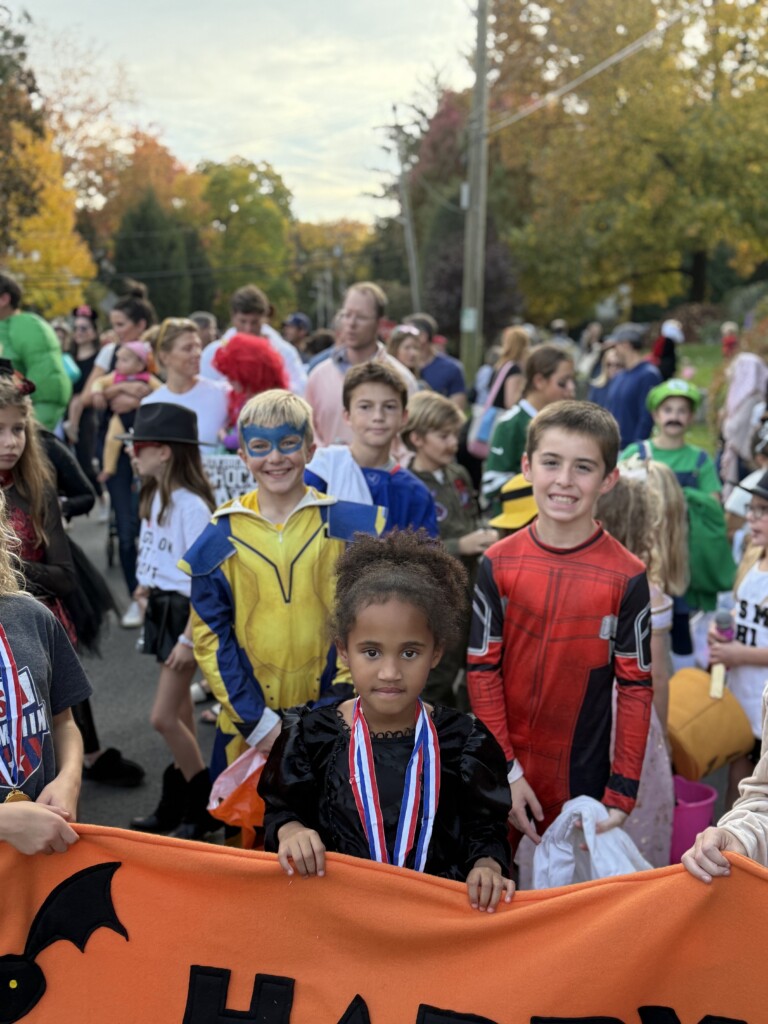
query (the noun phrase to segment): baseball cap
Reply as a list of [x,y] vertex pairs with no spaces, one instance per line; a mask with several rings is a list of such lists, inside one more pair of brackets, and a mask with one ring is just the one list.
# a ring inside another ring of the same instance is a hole
[[295,312],[289,316],[283,321],[284,325],[294,326],[295,327],[304,329],[306,331],[311,333],[312,329],[312,324],[308,316],[301,312]]
[[615,328],[611,332],[607,340],[613,344],[628,343],[634,348],[638,350],[642,348],[645,342],[647,333],[646,327],[641,324],[630,322],[626,322],[619,325]]
[[502,513],[490,520],[489,525],[495,528],[511,530],[517,530],[531,522],[538,514],[538,509],[534,499],[532,486],[522,474],[517,474],[502,487],[500,494],[502,505]]
[[660,332],[662,336],[669,339],[678,344],[683,343],[685,339],[681,323],[675,319],[668,319],[662,323]]
[[685,380],[677,378],[672,378],[654,387],[646,396],[646,406],[650,412],[654,412],[663,401],[671,397],[679,397],[688,399],[695,410],[700,405],[702,398],[700,390],[693,384]]

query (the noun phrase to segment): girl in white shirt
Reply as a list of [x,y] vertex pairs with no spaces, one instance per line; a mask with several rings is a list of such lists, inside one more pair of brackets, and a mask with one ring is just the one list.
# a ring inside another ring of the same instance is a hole
[[193,411],[171,403],[156,403],[140,406],[130,439],[135,470],[143,479],[139,510],[141,524],[135,600],[146,605],[143,652],[155,655],[161,666],[156,695],[150,719],[171,750],[175,762],[164,771],[161,800],[152,814],[132,820],[132,827],[148,832],[170,832],[177,837],[199,839],[219,825],[206,812],[210,788],[209,775],[196,739],[190,685],[196,668],[190,617],[190,579],[176,565],[208,523],[215,505],[212,491],[203,470],[197,436],[197,417]]
[[730,636],[720,633],[713,622],[709,630],[710,658],[712,664],[723,664],[727,670],[727,686],[740,702],[751,723],[756,742],[752,754],[732,762],[729,767],[729,784],[726,805],[730,806],[737,797],[741,780],[751,775],[759,758],[762,732],[762,696],[768,676],[768,471],[757,482],[743,487],[752,497],[745,509],[751,544],[745,553],[739,568],[734,586],[734,626]]

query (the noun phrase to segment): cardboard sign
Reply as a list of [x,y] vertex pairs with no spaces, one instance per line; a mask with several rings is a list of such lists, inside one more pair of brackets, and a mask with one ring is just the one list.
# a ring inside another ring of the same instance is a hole
[[65,855],[26,857],[0,843],[3,889],[0,919],[0,1023],[5,1024],[221,1024],[230,1020],[267,1024],[645,1024],[763,1024],[767,1018],[766,975],[761,958],[768,938],[768,872],[743,858],[734,858],[732,876],[705,887],[679,866],[552,891],[521,893],[491,916],[470,910],[464,886],[384,865],[331,854],[324,879],[285,876],[274,856],[82,825],[82,839]]
[[202,457],[203,469],[212,487],[217,508],[226,502],[253,490],[255,486],[253,478],[237,454],[217,455],[204,454]]

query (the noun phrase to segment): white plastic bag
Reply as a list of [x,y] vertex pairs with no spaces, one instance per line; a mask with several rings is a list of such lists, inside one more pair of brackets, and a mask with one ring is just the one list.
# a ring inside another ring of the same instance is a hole
[[[540,843],[536,848],[533,860],[533,889],[540,889],[558,887],[586,881],[652,869],[651,865],[643,858],[630,838],[620,827],[598,835],[595,830],[597,823],[608,818],[608,809],[592,797],[581,796],[567,802],[558,817],[545,832]],[[587,850],[580,850],[580,844],[586,844]],[[576,826],[580,820],[582,828]]]

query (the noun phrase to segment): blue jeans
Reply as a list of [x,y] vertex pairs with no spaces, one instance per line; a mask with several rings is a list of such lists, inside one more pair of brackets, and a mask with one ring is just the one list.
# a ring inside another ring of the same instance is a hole
[[140,525],[138,513],[138,495],[129,458],[123,450],[120,456],[115,474],[108,479],[107,485],[114,513],[118,539],[118,548],[121,568],[131,597],[137,585],[136,573],[137,553],[137,542]]

